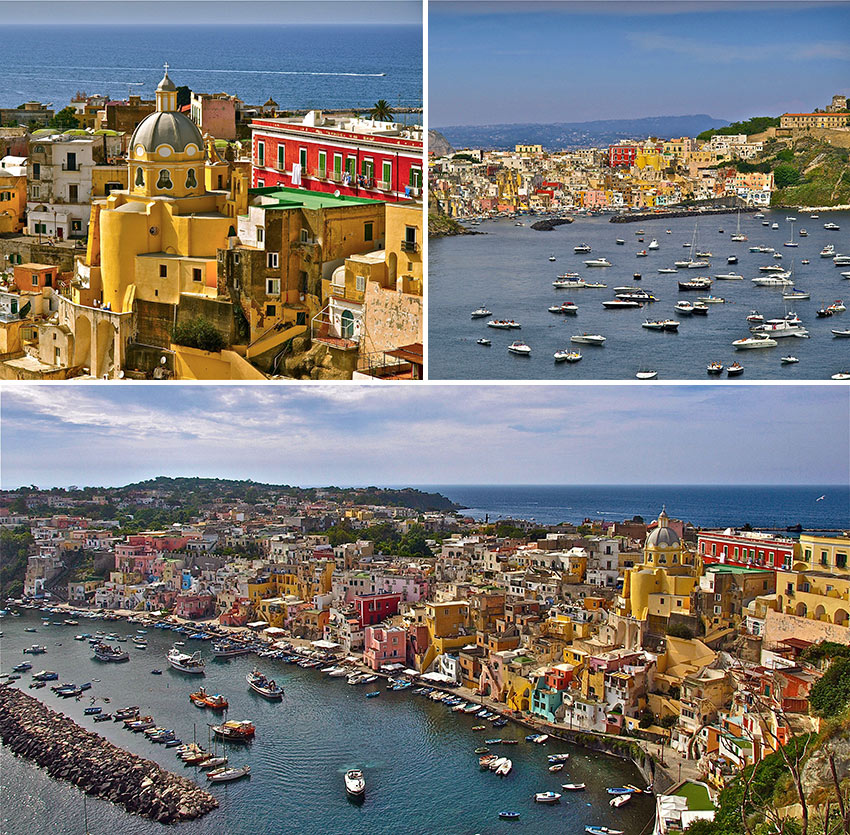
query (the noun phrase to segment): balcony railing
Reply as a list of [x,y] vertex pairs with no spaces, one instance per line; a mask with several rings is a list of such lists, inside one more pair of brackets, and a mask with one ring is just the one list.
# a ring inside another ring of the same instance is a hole
[[360,335],[357,331],[341,332],[336,326],[331,315],[329,306],[325,308],[311,320],[311,339],[338,350],[347,351],[358,351]]
[[422,193],[422,188],[415,186],[409,186],[409,192],[412,197],[420,197]]
[[78,163],[70,163],[64,162],[61,166],[61,171],[72,171],[72,172],[81,170],[81,165]]
[[346,173],[342,171],[330,171],[327,178],[335,182],[342,182]]
[[415,241],[401,240],[401,250],[407,252],[415,252],[419,251],[419,244]]
[[391,190],[391,185],[390,181],[378,180],[377,183],[377,188],[381,190],[387,191]]

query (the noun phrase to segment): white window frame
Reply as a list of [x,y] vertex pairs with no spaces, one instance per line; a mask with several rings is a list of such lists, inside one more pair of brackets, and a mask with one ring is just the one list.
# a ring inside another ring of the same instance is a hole
[[280,278],[266,278],[266,295],[269,296],[280,297]]
[[366,280],[365,276],[361,275],[356,275],[355,287],[358,292],[365,292]]
[[277,269],[279,265],[279,254],[276,252],[267,252],[267,268],[272,269]]
[[257,166],[261,168],[265,167],[265,140],[258,140],[257,147]]
[[264,243],[264,231],[265,231],[263,226],[257,226],[255,230],[256,239],[257,243]]
[[277,169],[281,171],[285,171],[285,160],[286,156],[285,147],[285,143],[281,141],[277,146]]

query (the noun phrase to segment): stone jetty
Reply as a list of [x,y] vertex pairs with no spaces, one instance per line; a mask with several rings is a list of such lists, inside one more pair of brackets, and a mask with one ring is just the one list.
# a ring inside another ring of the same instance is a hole
[[0,685],[0,737],[12,752],[39,765],[53,778],[68,781],[87,793],[123,806],[127,811],[164,824],[190,820],[201,817],[219,806],[217,799],[190,780],[165,770],[157,764],[117,747],[104,738],[83,728],[68,717],[54,711],[39,701],[8,685]]
[[558,226],[571,224],[575,220],[570,217],[568,218],[559,218],[545,219],[531,224],[530,228],[536,231],[553,231]]

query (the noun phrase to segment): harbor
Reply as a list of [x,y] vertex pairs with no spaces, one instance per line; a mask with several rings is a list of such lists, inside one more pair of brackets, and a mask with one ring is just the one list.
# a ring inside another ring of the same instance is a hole
[[[718,216],[669,218],[657,216],[626,227],[610,224],[611,216],[600,212],[576,216],[575,222],[542,236],[530,230],[531,216],[487,218],[470,227],[488,233],[483,237],[461,236],[436,240],[430,251],[431,322],[431,376],[440,379],[541,379],[552,380],[629,379],[697,380],[758,379],[795,381],[832,378],[850,370],[850,342],[845,301],[850,285],[844,244],[850,215],[838,211],[812,217],[783,209]],[[571,350],[581,354],[580,361],[554,354]],[[517,339],[529,350],[510,350]]]
[[[607,826],[638,835],[650,822],[654,807],[653,795],[635,795],[624,808],[611,807],[608,787],[645,786],[646,780],[630,762],[556,740],[538,744],[526,741],[530,729],[492,710],[488,720],[455,707],[471,704],[464,695],[426,688],[433,697],[427,698],[420,684],[390,685],[385,675],[372,682],[349,686],[348,675],[362,668],[349,664],[344,675],[328,674],[337,664],[310,655],[308,642],[295,642],[289,651],[271,649],[226,657],[213,657],[211,641],[188,641],[188,635],[146,625],[147,650],[130,652],[130,663],[105,664],[94,659],[87,642],[73,637],[99,629],[126,639],[136,634],[137,623],[84,620],[73,626],[54,614],[46,628],[36,612],[24,611],[20,618],[3,618],[3,659],[28,658],[20,651],[33,643],[32,627],[48,651],[35,663],[58,673],[61,682],[72,676],[92,687],[64,700],[48,687],[28,690],[32,674],[24,673],[13,684],[122,748],[190,777],[220,799],[220,808],[203,819],[181,824],[181,831],[202,833],[225,830],[238,833],[272,829],[284,812],[291,827],[306,830],[321,816],[326,831],[374,832],[376,826],[412,831],[437,830],[456,833],[564,831],[565,820],[577,834],[587,826]],[[184,764],[174,747],[154,743],[142,730],[133,733],[120,721],[97,721],[84,711],[95,706],[114,713],[124,706],[137,707],[140,717],[221,758],[223,751],[231,768],[251,767],[248,778],[219,785],[207,781],[202,768]],[[29,764],[11,757],[3,747],[3,808],[9,809],[10,792],[44,796],[67,791]],[[88,800],[89,831],[156,832],[160,827],[99,800]],[[204,662],[204,678],[173,669],[164,658],[176,639],[185,641],[182,649],[198,647]],[[248,742],[215,742],[210,725],[250,721],[257,731]],[[45,829],[35,815],[38,804],[3,820],[4,830],[13,833]],[[246,679],[257,667],[285,691],[281,700],[269,700],[250,687]],[[504,779],[482,770],[476,750],[483,746],[512,762]],[[200,687],[227,700],[227,711],[201,709],[189,699]],[[345,791],[345,773],[361,769],[366,785],[365,798],[354,803]],[[535,803],[534,794],[551,791],[564,794],[557,804]],[[550,772],[549,756],[569,753],[562,769]],[[54,832],[77,832],[72,823],[56,818]],[[582,792],[562,791],[563,784],[587,784]],[[517,812],[519,819],[499,818],[504,811]],[[64,799],[67,809],[82,800]],[[287,664],[286,657],[305,662]]]

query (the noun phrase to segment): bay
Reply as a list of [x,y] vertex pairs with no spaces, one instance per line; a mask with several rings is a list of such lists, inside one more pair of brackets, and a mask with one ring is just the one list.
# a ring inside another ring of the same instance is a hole
[[[202,819],[170,828],[141,819],[99,799],[87,798],[89,832],[98,835],[115,832],[143,835],[176,831],[193,835],[300,832],[309,833],[561,833],[580,835],[588,823],[616,825],[630,833],[640,833],[653,816],[654,802],[650,797],[637,797],[621,810],[610,809],[605,787],[644,782],[631,763],[556,743],[539,746],[523,742],[504,750],[516,766],[505,780],[480,771],[473,750],[489,736],[524,739],[526,729],[514,725],[478,733],[470,730],[479,720],[457,714],[412,692],[392,693],[382,688],[380,698],[365,699],[369,685],[357,687],[314,671],[248,655],[223,661],[210,658],[209,644],[186,640],[186,648],[201,649],[208,662],[203,680],[171,670],[164,658],[175,633],[148,628],[149,649],[135,650],[130,643],[119,644],[132,655],[129,664],[103,664],[92,659],[88,642],[74,641],[74,634],[102,629],[130,636],[134,625],[81,619],[79,626],[43,625],[37,613],[25,611],[22,617],[0,619],[3,673],[26,657],[35,667],[58,671],[62,681],[94,682],[81,701],[59,699],[48,689],[28,691],[29,673],[17,683],[27,692],[126,749],[194,778],[195,770],[178,764],[175,754],[112,722],[96,723],[82,714],[90,698],[110,697],[110,710],[133,703],[153,715],[158,724],[175,729],[184,740],[207,741],[206,723],[214,716],[191,705],[187,696],[202,682],[210,693],[220,692],[230,701],[229,719],[251,719],[257,727],[256,740],[246,748],[228,747],[232,764],[250,763],[252,772],[248,780],[212,787],[222,806]],[[77,789],[52,779],[30,763],[13,757],[0,745],[0,830],[6,835],[76,835],[83,832],[83,796]],[[282,704],[269,703],[250,691],[244,677],[256,663],[286,688]],[[352,767],[364,768],[368,792],[362,807],[347,802],[343,784],[343,772]],[[533,802],[533,792],[558,789],[562,782],[587,782],[588,791],[563,798],[559,805],[545,806]],[[565,770],[550,775],[546,755],[560,751],[572,754]],[[49,647],[46,655],[22,656],[20,649],[37,642]],[[500,821],[499,810],[519,810],[520,822]],[[164,675],[152,676],[149,670],[159,667]],[[36,626],[38,633],[24,633],[26,626]]]
[[[619,224],[610,223],[608,216],[583,218],[547,233],[529,229],[536,218],[524,217],[519,228],[511,218],[486,221],[476,228],[487,235],[449,237],[432,241],[429,250],[429,375],[431,379],[633,380],[641,368],[655,369],[662,380],[714,380],[706,374],[707,363],[717,360],[726,365],[738,360],[744,367],[743,379],[800,381],[829,378],[837,372],[850,369],[850,339],[834,338],[832,329],[850,329],[850,311],[819,320],[815,311],[839,299],[850,302],[850,282],[840,276],[844,270],[819,254],[824,245],[831,242],[839,253],[850,254],[850,212],[824,212],[812,220],[807,213],[770,209],[763,219],[780,227],[774,230],[750,213],[741,213],[741,230],[749,237],[747,242],[730,241],[738,223],[735,214],[700,218],[697,249],[713,252],[710,269],[679,269],[676,275],[656,272],[688,257],[696,223],[693,218],[656,219]],[[775,348],[737,351],[731,342],[750,335],[746,316],[754,309],[771,319],[795,310],[810,333],[810,339],[782,338]],[[710,293],[728,300],[726,304],[710,304],[707,316],[682,316],[673,309],[679,299],[694,301],[705,292],[678,291],[677,281],[729,272],[744,275],[744,281],[714,280]],[[787,269],[793,262],[796,288],[810,292],[811,299],[785,303],[781,288],[758,287],[751,282],[761,266],[778,263]],[[630,285],[648,290],[660,300],[640,308],[608,311],[601,303],[614,298],[613,287]],[[551,281],[564,272],[578,272],[586,281],[606,283],[606,289],[554,289]],[[523,325],[520,331],[487,328],[488,318],[470,320],[470,312],[484,304],[496,319],[513,319]],[[646,318],[680,320],[679,333],[655,332],[641,327]],[[586,332],[606,336],[604,347],[571,344],[569,336]],[[578,347],[584,357],[577,363],[554,363],[554,351]],[[579,305],[577,315],[553,315],[547,307],[569,300]],[[508,354],[506,347],[519,338],[532,348],[531,357]],[[614,265],[609,268],[586,268],[583,261],[604,256]],[[750,245],[771,246],[784,257],[779,261],[770,253],[750,253]],[[787,216],[798,217],[793,230],[797,248],[783,247],[792,235]],[[635,253],[646,248],[654,238],[660,246],[643,258]],[[574,254],[574,245],[589,243],[592,254]],[[784,366],[779,358],[791,352],[800,362]],[[475,343],[481,336],[493,340],[489,348]],[[826,222],[838,223],[840,231],[824,230]],[[735,254],[740,261],[727,266],[726,257]],[[637,242],[639,229],[644,230],[644,243]],[[797,236],[802,227],[809,236]],[[643,277],[633,282],[635,271]]]

